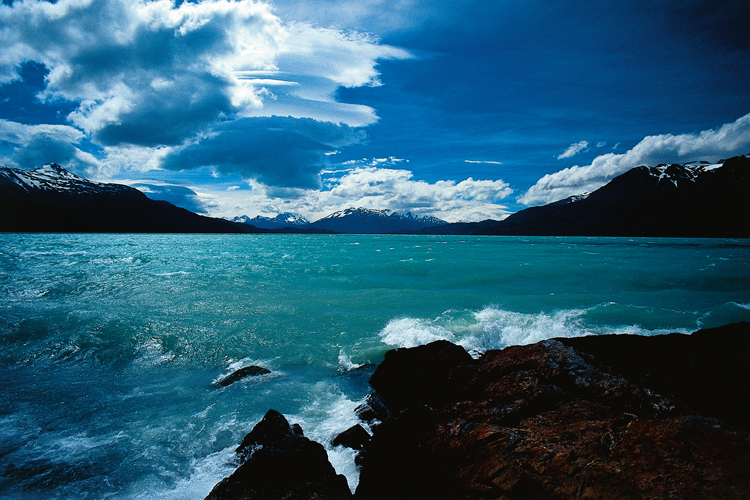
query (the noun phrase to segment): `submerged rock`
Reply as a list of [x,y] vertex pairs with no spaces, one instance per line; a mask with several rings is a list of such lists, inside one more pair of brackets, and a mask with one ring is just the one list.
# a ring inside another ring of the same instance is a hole
[[244,367],[233,372],[222,379],[214,383],[215,386],[220,387],[225,387],[249,376],[257,376],[271,373],[271,371],[261,366],[250,366]]
[[320,500],[339,500],[348,499],[352,496],[345,477],[337,474],[330,462],[323,446],[304,437],[301,428],[297,425],[291,426],[284,416],[274,410],[269,410],[262,420],[245,438],[237,451],[240,456],[241,464],[233,474],[216,485],[205,500],[315,499]]

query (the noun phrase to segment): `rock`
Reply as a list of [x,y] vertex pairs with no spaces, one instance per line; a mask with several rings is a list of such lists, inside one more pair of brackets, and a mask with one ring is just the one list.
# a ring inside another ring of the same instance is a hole
[[[532,345],[510,347],[500,351],[488,351],[478,361],[465,358],[443,343],[393,352],[373,375],[373,385],[394,413],[375,429],[362,457],[360,482],[355,495],[358,500],[431,498],[436,499],[701,498],[750,498],[750,441],[746,432],[728,430],[721,421],[703,416],[641,384],[641,378],[623,368],[614,369],[596,357],[555,339]],[[743,400],[748,381],[747,373],[712,363],[670,363],[665,353],[684,342],[683,336],[648,337],[633,351],[603,348],[621,336],[587,338],[586,351],[607,350],[624,365],[647,365],[646,357],[669,365],[670,377],[679,382],[687,370],[699,370],[688,380],[697,380],[708,371],[720,370],[723,374],[716,379],[735,388],[734,398]],[[690,356],[699,361],[706,347],[700,339],[709,337],[718,352],[740,349],[750,332],[750,324],[731,331],[698,332],[691,348],[679,349],[679,357]],[[644,354],[658,342],[666,343],[661,356]],[[730,385],[729,376],[742,375]],[[647,368],[646,375],[658,372]]]
[[453,371],[472,363],[472,358],[463,348],[446,341],[443,340],[409,349],[404,348],[388,351],[384,359],[370,379],[370,384],[392,412],[399,412],[407,407],[420,404],[439,405],[457,397],[464,389]]
[[332,446],[339,446],[341,445],[356,450],[362,450],[370,440],[370,435],[361,425],[357,424],[339,434],[332,442]]
[[[381,422],[370,437],[360,425],[339,434],[334,443],[361,450],[356,461],[361,471],[356,500],[409,499],[462,500],[612,498],[750,499],[750,439],[744,407],[750,377],[744,361],[749,357],[750,322],[684,335],[674,334],[654,337],[604,336],[575,339],[556,339],[487,352],[475,361],[462,348],[443,341],[414,348],[390,351],[372,376],[373,393],[356,412]],[[207,499],[352,499],[343,476],[337,476],[322,446],[304,437],[302,429],[271,409],[237,449],[241,464],[235,473],[217,485]]]
[[299,425],[290,425],[284,416],[274,410],[269,410],[262,420],[245,438],[237,451],[240,456],[241,464],[233,474],[216,485],[205,500],[253,500],[266,499],[270,500],[295,499],[337,500],[350,499],[352,496],[344,476],[336,474],[322,445],[305,438]]
[[225,387],[242,379],[249,376],[255,376],[272,373],[271,371],[261,366],[250,366],[244,367],[233,372],[217,382],[213,384],[219,387]]
[[390,417],[390,412],[381,398],[375,391],[369,393],[364,403],[355,408],[355,412],[359,418],[372,426],[376,421],[381,422]]
[[670,398],[687,411],[720,419],[731,427],[739,430],[750,431],[750,413],[747,409],[747,400],[739,394],[748,394],[750,377],[750,323],[742,322],[717,328],[701,330],[688,335],[675,333],[650,337],[634,335],[615,335],[560,339],[564,343],[582,352],[592,354],[626,378]]

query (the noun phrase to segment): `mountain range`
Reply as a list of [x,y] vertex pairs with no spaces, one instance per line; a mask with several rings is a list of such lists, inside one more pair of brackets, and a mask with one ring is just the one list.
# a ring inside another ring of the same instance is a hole
[[543,206],[529,208],[515,213],[502,221],[487,220],[475,223],[453,224],[435,229],[431,234],[545,235],[568,236],[650,236],[673,237],[750,237],[750,157],[738,156],[712,164],[705,162],[694,162],[683,164],[663,164],[652,167],[640,166],[627,171],[593,192],[574,196]]
[[228,220],[201,216],[163,201],[152,200],[135,188],[116,184],[97,183],[79,177],[54,164],[31,170],[0,168],[0,232],[201,232],[234,233],[279,232],[385,234],[389,233],[521,235],[710,237],[750,237],[750,157],[740,156],[714,163],[700,162],[637,167],[626,172],[595,191],[574,196],[543,206],[522,210],[501,221],[492,220],[470,223],[449,223],[433,217],[364,208],[349,208],[312,222],[292,213],[284,213],[272,218],[243,216]]
[[391,210],[379,210],[363,208],[349,208],[334,213],[311,223],[304,218],[296,214],[284,213],[272,218],[257,216],[251,219],[247,216],[235,217],[232,221],[246,224],[250,224],[256,227],[275,230],[288,229],[300,229],[315,230],[323,232],[344,233],[350,234],[354,233],[381,234],[412,232],[420,230],[428,230],[436,226],[449,224],[444,221],[435,217],[415,215],[409,212],[405,213],[395,212]]
[[252,227],[220,219],[201,216],[163,201],[152,200],[140,191],[129,186],[93,182],[79,177],[56,164],[51,164],[31,170],[0,168],[0,232],[138,232],[215,233],[232,233],[255,232]]

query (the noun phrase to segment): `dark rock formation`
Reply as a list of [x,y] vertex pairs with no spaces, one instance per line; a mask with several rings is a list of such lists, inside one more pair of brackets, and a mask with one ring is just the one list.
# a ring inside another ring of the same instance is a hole
[[375,392],[371,392],[366,398],[365,402],[356,408],[355,412],[362,421],[366,422],[372,426],[377,422],[381,422],[390,417],[390,412],[383,402],[379,395]]
[[[635,498],[750,498],[750,444],[747,433],[729,430],[721,421],[698,415],[649,388],[627,379],[592,355],[577,350],[557,339],[485,353],[480,359],[460,362],[454,346],[444,343],[392,351],[373,376],[373,385],[388,407],[401,409],[376,428],[363,456],[360,482],[355,497],[362,499],[500,499]],[[691,353],[697,361],[702,357],[701,339],[709,338],[725,352],[735,350],[747,360],[750,323],[697,334]],[[694,382],[708,371],[721,370],[734,391],[734,398],[744,400],[749,378],[729,379],[737,374],[735,367],[696,363],[682,366],[698,372],[683,380],[684,372],[676,373],[661,389]],[[677,370],[682,362],[671,363],[670,346],[684,343],[684,336],[664,336],[661,358],[645,354],[655,337],[645,338],[639,353],[630,360],[651,372],[647,365],[665,363]],[[629,366],[627,358],[617,356],[617,347],[609,348],[612,342],[622,342],[623,336],[590,337],[584,342],[608,352],[624,366]],[[416,366],[431,367],[431,360],[436,358],[437,376],[418,373],[416,378],[426,382],[423,391],[415,381],[398,378]],[[687,356],[688,347],[681,347],[679,357]]]
[[272,373],[271,371],[262,367],[253,365],[253,366],[244,367],[237,370],[213,384],[219,387],[225,387],[234,383],[248,376],[255,376]]
[[357,450],[363,450],[370,440],[370,436],[364,428],[360,425],[355,425],[341,433],[332,441],[332,446],[343,446]]
[[291,426],[283,416],[274,410],[269,410],[262,420],[245,438],[237,450],[242,464],[233,474],[216,485],[206,500],[300,500],[305,499],[328,500],[350,499],[351,494],[345,477],[337,474],[329,462],[326,452],[322,445],[314,442],[303,436],[302,429],[297,425]]
[[717,418],[731,428],[750,432],[750,415],[747,398],[738,396],[743,390],[747,390],[750,379],[750,335],[748,323],[739,323],[718,328],[700,330],[689,335],[673,334],[648,337],[633,335],[594,336],[559,340],[579,351],[591,354],[626,378],[671,399],[686,412]]
[[[373,428],[372,438],[358,425],[341,434],[336,442],[362,450],[357,460],[362,472],[354,498],[359,500],[406,499],[466,500],[495,499],[636,499],[647,498],[698,499],[750,499],[750,442],[746,404],[750,375],[745,363],[750,356],[750,323],[741,323],[687,335],[674,334],[654,337],[608,336],[547,340],[536,344],[489,351],[475,361],[461,347],[442,341],[414,348],[390,350],[371,378],[375,391],[357,413],[383,422]],[[271,410],[237,449],[243,462],[239,469],[215,488],[208,499],[304,499],[351,498],[344,479],[333,472],[322,447],[304,438],[298,426],[292,428],[282,416]]]

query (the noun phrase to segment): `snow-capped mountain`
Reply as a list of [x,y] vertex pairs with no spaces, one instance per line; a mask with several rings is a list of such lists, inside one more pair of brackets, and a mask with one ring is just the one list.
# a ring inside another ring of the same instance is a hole
[[406,232],[411,232],[448,223],[434,217],[415,215],[409,212],[405,213],[395,212],[391,210],[379,210],[363,208],[349,208],[345,210],[336,212],[312,223],[311,227],[342,233],[355,233],[378,234]]
[[124,185],[93,182],[82,178],[55,164],[50,164],[31,170],[0,167],[0,231],[35,232],[249,232],[242,226],[225,220],[203,217],[163,201],[154,201],[138,190]]
[[26,170],[0,167],[0,186],[9,187],[13,186],[28,193],[43,192],[55,192],[71,194],[99,194],[103,193],[116,194],[134,194],[137,190],[128,186],[93,182],[82,178],[70,172],[56,164],[50,164],[30,170]]
[[268,217],[258,216],[251,218],[246,215],[235,217],[231,220],[234,222],[251,225],[257,228],[270,229],[281,229],[289,227],[294,228],[308,227],[310,222],[300,215],[286,212],[272,218]]
[[604,186],[590,193],[574,196],[543,206],[529,208],[518,212],[504,220],[451,226],[439,228],[442,233],[463,234],[622,236],[707,237],[750,237],[750,157],[740,156],[716,163],[698,162],[636,167],[613,179]]

